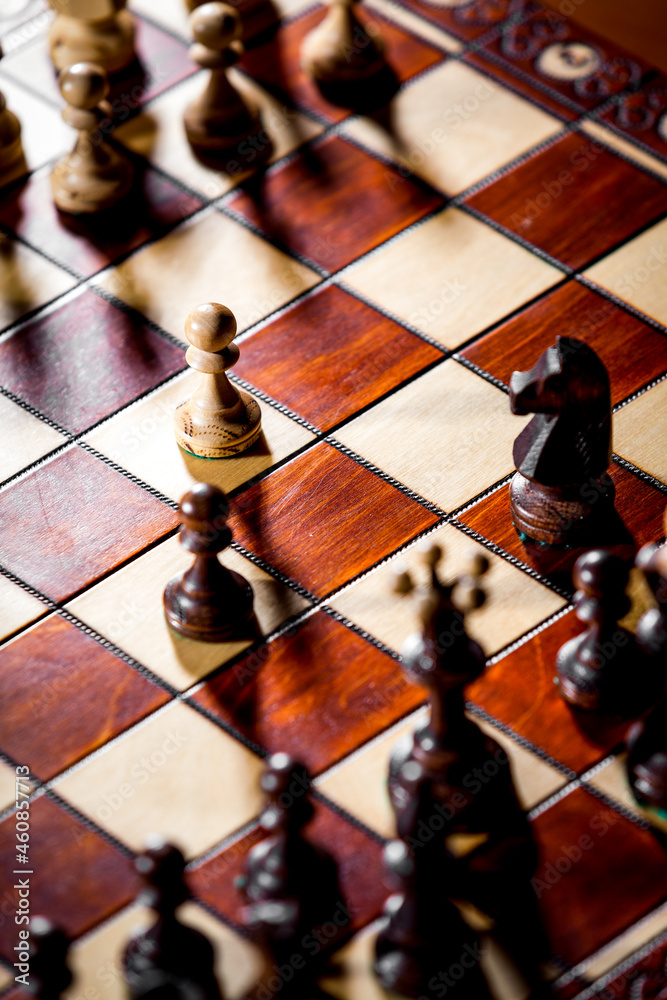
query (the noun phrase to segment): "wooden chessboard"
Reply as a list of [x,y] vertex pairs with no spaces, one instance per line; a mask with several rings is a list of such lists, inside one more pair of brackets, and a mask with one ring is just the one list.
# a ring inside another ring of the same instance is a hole
[[[616,503],[638,546],[661,537],[667,478],[667,77],[530,0],[366,0],[364,17],[381,31],[401,87],[389,108],[372,116],[354,115],[326,102],[298,69],[299,42],[324,12],[299,0],[281,0],[278,35],[253,37],[235,80],[260,105],[273,142],[273,162],[260,184],[244,182],[252,151],[244,153],[234,179],[212,172],[194,161],[182,130],[182,112],[203,85],[189,57],[182,0],[134,0],[143,79],[131,70],[114,83],[115,140],[135,155],[143,199],[110,221],[66,222],[51,206],[50,165],[72,145],[48,56],[44,4],[18,1],[0,24],[6,56],[0,65],[0,87],[22,122],[31,176],[0,195],[0,640],[0,867],[2,878],[0,987],[14,1000],[15,892],[15,768],[28,766],[31,778],[30,913],[50,915],[74,938],[75,1000],[122,1000],[117,958],[131,929],[146,916],[133,901],[139,887],[131,862],[149,834],[159,831],[186,851],[193,897],[185,915],[220,945],[221,976],[232,998],[253,982],[258,957],[239,929],[240,896],[233,882],[256,839],[263,755],[282,749],[303,760],[315,777],[318,810],[311,834],[337,857],[353,938],[342,955],[343,973],[328,989],[345,1000],[381,997],[367,968],[384,898],[380,853],[393,825],[384,783],[390,747],[423,713],[424,693],[404,678],[397,651],[417,625],[413,606],[390,593],[391,570],[399,559],[421,571],[416,543],[427,536],[445,547],[447,576],[459,570],[471,549],[491,555],[488,605],[470,616],[470,629],[490,657],[486,674],[469,689],[471,714],[506,750],[542,855],[536,883],[557,969],[554,992],[561,999],[653,997],[667,957],[667,857],[660,822],[634,804],[622,778],[624,725],[597,723],[584,735],[552,685],[556,649],[578,630],[567,589],[532,565],[510,522],[507,483],[513,471],[512,442],[525,421],[509,413],[507,381],[563,333],[590,342],[609,368],[613,388]],[[266,641],[258,646],[196,644],[169,634],[161,606],[164,583],[190,562],[177,540],[177,502],[197,479],[215,483],[233,495],[234,548],[223,560],[251,580]],[[184,360],[183,320],[194,304],[223,301],[238,315],[242,356],[233,377],[262,404],[264,437],[252,452],[224,461],[198,460],[178,450],[172,412],[195,384]],[[493,971],[497,997],[521,996]]]

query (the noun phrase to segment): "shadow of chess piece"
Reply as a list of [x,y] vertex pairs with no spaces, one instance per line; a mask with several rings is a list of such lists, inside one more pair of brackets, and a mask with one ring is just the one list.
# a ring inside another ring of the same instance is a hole
[[323,20],[304,38],[301,48],[301,65],[305,73],[312,78],[326,98],[334,103],[360,111],[374,110],[389,100],[398,88],[398,80],[385,60],[385,47],[379,31],[372,23],[365,25],[356,15],[354,7],[358,0],[329,0],[329,9]]
[[584,542],[592,520],[604,517],[613,505],[615,490],[607,471],[611,458],[611,393],[608,373],[596,353],[584,343],[569,337],[558,337],[556,345],[547,349],[529,372],[513,372],[510,382],[510,407],[515,415],[537,414],[515,440],[513,455],[517,471],[509,485],[513,522],[521,538],[552,546],[575,546]]
[[179,921],[176,914],[179,907],[190,896],[184,881],[185,861],[179,849],[153,837],[144,852],[136,859],[135,866],[148,885],[140,898],[154,913],[156,919],[148,930],[135,934],[128,943],[123,957],[123,974],[130,1000],[179,1000],[186,997],[195,1000],[223,1000],[214,972],[215,953],[212,945],[203,934]]
[[259,405],[249,394],[237,390],[226,376],[226,372],[236,364],[240,355],[239,347],[232,343],[238,327],[233,314],[225,306],[215,303],[199,305],[189,313],[185,325],[185,332],[190,345],[186,353],[186,360],[191,368],[201,373],[201,381],[190,398],[176,408],[175,421],[176,439],[181,448],[197,457],[213,459],[233,456],[247,450],[255,444],[261,434],[261,413]]
[[586,628],[581,634],[567,641],[557,653],[556,678],[563,699],[578,710],[607,715],[636,715],[652,696],[656,695],[655,680],[648,662],[637,646],[633,636],[619,625],[619,621],[630,609],[631,603],[626,594],[630,568],[623,560],[604,550],[592,550],[579,558],[574,566],[573,579],[577,589],[574,600],[577,617]]
[[[67,959],[70,943],[65,933],[51,924],[49,920],[40,916],[34,916],[30,922],[30,944],[26,943],[25,950],[29,952],[29,960],[25,963],[28,970],[29,992],[42,1000],[60,1000],[65,991],[74,980],[67,963]],[[17,953],[17,961],[21,963],[21,953]]]
[[190,56],[201,68],[210,70],[208,85],[199,99],[186,109],[184,120],[186,135],[195,154],[207,165],[234,174],[248,169],[251,162],[253,168],[270,157],[272,146],[257,109],[250,106],[228,77],[228,70],[242,58],[243,48],[240,38],[242,31],[240,16],[234,8],[222,2],[210,2],[196,8],[191,15],[189,22],[194,42],[190,49]]
[[[21,136],[21,125],[16,115],[7,108],[6,100],[4,94],[0,91],[0,188],[17,179],[27,172],[28,168],[24,155]],[[4,54],[0,46],[0,60]]]
[[125,10],[128,0],[47,0],[57,15],[50,29],[49,34],[51,57],[58,72],[78,62],[90,62],[102,67],[109,74],[114,73],[131,64],[136,58],[134,45],[135,35],[135,23],[131,14]]
[[667,696],[664,691],[667,680],[667,547],[652,543],[642,548],[637,555],[636,564],[643,572],[655,598],[657,606],[646,611],[638,623],[636,632],[638,644],[653,666],[657,682],[662,690],[662,697],[646,717],[633,725],[627,735],[628,756],[626,762],[626,773],[634,796],[642,806],[654,809],[667,818]]
[[[342,901],[335,862],[329,855],[309,842],[303,832],[313,815],[313,808],[309,800],[310,780],[304,767],[284,753],[277,753],[268,758],[261,784],[268,801],[259,822],[267,837],[252,848],[247,857],[244,877],[236,881],[247,902],[241,918],[275,969],[286,965],[292,968],[291,960],[296,954],[303,959],[290,982],[289,994],[301,997],[313,989],[325,961],[323,952],[313,955],[304,949],[304,937],[316,934],[325,922],[333,923],[343,931],[349,923],[350,915]],[[283,994],[271,988],[271,976],[267,975],[263,990],[258,987],[254,992],[269,996]]]
[[78,131],[78,137],[73,151],[56,163],[51,176],[51,182],[55,204],[60,211],[77,215],[99,213],[111,208],[128,195],[132,188],[134,169],[130,161],[106,142],[98,126],[109,117],[110,110],[104,101],[109,91],[108,79],[103,69],[90,63],[79,63],[64,69],[59,78],[60,91],[68,104],[62,112],[63,119]]
[[[408,761],[402,768],[401,783],[407,794],[409,806],[402,814],[398,832],[401,838],[385,845],[384,862],[389,884],[399,890],[388,898],[385,907],[386,926],[378,935],[376,942],[375,974],[384,988],[405,996],[419,998],[433,995],[432,980],[442,983],[440,974],[465,959],[465,995],[480,1000],[485,1000],[490,996],[479,965],[479,943],[475,931],[467,925],[449,897],[453,885],[452,874],[456,861],[432,833],[434,808],[429,779],[421,766],[414,761]],[[424,831],[430,831],[430,836],[425,838]]]
[[229,513],[229,504],[223,492],[216,487],[198,482],[182,499],[180,507],[182,525],[180,540],[183,547],[195,555],[194,563],[190,569],[170,580],[164,591],[164,605],[167,622],[172,629],[182,636],[200,641],[219,642],[259,638],[259,631],[253,608],[253,588],[240,574],[228,569],[219,562],[218,554],[229,546],[232,540],[232,534],[226,523]]
[[[406,764],[415,763],[422,769],[429,785],[432,808],[430,829],[439,831],[434,840],[444,851],[452,834],[476,835],[479,844],[458,860],[449,876],[452,898],[467,900],[495,921],[494,934],[537,997],[544,994],[544,969],[550,954],[531,882],[538,859],[530,825],[517,797],[508,757],[500,745],[465,715],[465,686],[480,675],[486,665],[481,647],[466,634],[464,612],[481,606],[486,597],[478,584],[489,565],[483,556],[475,556],[467,574],[447,584],[440,581],[436,572],[442,551],[433,546],[425,552],[431,571],[430,585],[420,597],[419,612],[423,631],[408,638],[402,649],[403,665],[409,677],[429,689],[429,719],[397,743],[390,759],[389,792],[400,836],[410,821],[414,793],[406,783]],[[404,572],[397,577],[397,590],[405,594],[414,588]]]

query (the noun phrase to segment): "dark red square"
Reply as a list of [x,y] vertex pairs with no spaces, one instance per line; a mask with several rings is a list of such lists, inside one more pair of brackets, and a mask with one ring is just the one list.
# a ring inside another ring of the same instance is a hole
[[[68,812],[47,797],[39,797],[30,805],[30,847],[29,854],[31,875],[11,875],[15,868],[25,867],[16,864],[16,816],[11,814],[0,826],[0,861],[6,893],[18,903],[18,895],[12,886],[22,877],[30,880],[30,914],[45,916],[72,937],[77,937],[129,903],[139,890],[138,876],[134,873],[131,860]],[[12,963],[12,950],[17,943],[17,929],[13,919],[4,919],[0,924],[0,952]]]
[[472,207],[574,269],[580,269],[627,238],[667,210],[667,185],[607,150],[594,140],[580,134],[570,134],[471,196],[467,201]]
[[310,297],[244,342],[241,359],[235,370],[241,376],[323,430],[328,430],[393,389],[425,367],[442,358],[443,353],[335,285]]
[[73,447],[46,463],[0,493],[0,521],[3,531],[3,565],[19,577],[57,601],[63,601],[159,539],[179,523],[176,513],[139,486],[81,448]]
[[0,222],[37,249],[81,277],[89,277],[164,232],[201,207],[203,201],[186,193],[159,174],[136,161],[135,194],[108,212],[87,216],[72,216],[58,212],[54,204],[50,178],[51,167],[44,168],[31,176],[21,187],[12,189],[0,202]]
[[302,761],[313,775],[325,770],[424,701],[425,692],[408,681],[398,662],[323,612],[318,612],[292,633],[281,636],[207,682],[195,698],[197,702],[270,752],[284,751]]
[[330,136],[310,147],[310,157],[300,157],[267,174],[264,180],[261,203],[242,190],[228,203],[230,208],[251,222],[280,244],[331,271],[336,271],[445,203],[442,197],[403,178],[397,183],[398,173],[378,160],[337,136]]
[[[380,842],[346,819],[323,802],[315,802],[315,816],[304,832],[306,838],[330,854],[337,863],[341,898],[349,914],[349,922],[343,930],[357,930],[379,915],[388,894],[384,883]],[[243,875],[246,856],[249,850],[266,835],[261,829],[255,829],[221,853],[214,856],[190,873],[189,883],[195,895],[228,919],[239,923],[244,899],[233,880]],[[338,918],[342,922],[342,910]]]
[[531,0],[469,0],[460,4],[443,6],[426,0],[397,0],[404,6],[464,40],[473,40],[497,27],[510,17],[516,18],[539,6]]
[[183,350],[171,344],[134,316],[118,309],[92,292],[85,293],[44,318],[29,324],[0,345],[0,383],[61,426],[76,434],[81,432],[155,386],[185,366]]
[[557,336],[563,334],[585,342],[598,353],[610,376],[613,406],[633,394],[667,370],[667,338],[629,313],[576,281],[569,281],[474,343],[462,352],[465,357],[508,385],[513,370],[523,371],[532,368],[544,350],[556,342]]
[[583,627],[573,612],[569,612],[486,670],[480,678],[467,688],[468,698],[498,720],[558,762],[577,774],[596,763],[624,738],[628,726],[627,722],[613,724],[602,719],[592,718],[586,720],[586,733],[582,730],[571,710],[561,697],[554,682],[557,652],[566,641],[581,632]]
[[329,594],[435,523],[439,517],[327,443],[322,442],[237,497],[233,528],[236,541],[319,597]]
[[651,832],[641,829],[580,787],[563,798],[534,821],[533,828],[542,858],[533,882],[539,897],[548,935],[555,953],[573,965],[616,936],[663,901],[667,874],[667,854]]
[[[326,8],[319,5],[282,25],[275,37],[260,45],[246,50],[242,65],[251,76],[269,89],[329,121],[339,121],[352,114],[351,110],[334,105],[323,97],[315,83],[300,67],[300,51],[303,40],[325,17]],[[416,74],[444,59],[444,54],[375,12],[357,10],[355,12],[364,25],[369,25],[380,34],[385,44],[385,56],[400,82],[404,82]]]
[[0,649],[0,744],[9,756],[28,765],[31,773],[43,780],[51,778],[91,752],[167,701],[169,696],[76,627],[57,617],[52,617]]
[[[138,60],[120,72],[113,74],[110,80],[111,88],[108,99],[112,106],[116,120],[121,122],[134,113],[145,103],[197,71],[198,67],[189,59],[187,43],[138,16],[135,16],[136,31],[135,42]],[[21,47],[15,56],[11,54],[3,59],[2,67],[4,72],[63,108],[65,103],[58,86],[56,72],[50,57],[48,37],[46,33],[28,47]]]

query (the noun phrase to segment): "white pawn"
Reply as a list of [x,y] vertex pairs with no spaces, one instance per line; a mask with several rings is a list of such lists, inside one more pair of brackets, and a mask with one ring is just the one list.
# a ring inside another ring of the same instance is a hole
[[330,0],[329,9],[325,17],[304,39],[301,49],[301,63],[303,70],[318,83],[325,86],[346,85],[366,82],[379,75],[386,67],[383,43],[378,33],[364,27],[354,12],[354,6],[357,0]]
[[[200,158],[213,161],[222,169],[234,162],[238,170],[243,161],[240,145],[253,138],[254,150],[268,152],[269,141],[261,142],[262,123],[257,110],[249,105],[229,79],[227,70],[240,60],[243,50],[241,41],[242,27],[239,15],[233,7],[221,2],[208,2],[192,11],[189,22],[194,42],[190,50],[190,57],[201,67],[211,71],[207,86],[200,98],[187,108],[184,118],[186,134],[191,146]],[[257,151],[252,159],[257,159]]]
[[64,70],[59,77],[60,90],[67,103],[62,113],[63,119],[79,132],[74,150],[56,164],[51,175],[51,181],[55,204],[61,211],[74,214],[90,214],[110,208],[130,192],[134,174],[132,163],[106,143],[98,127],[108,116],[107,111],[98,107],[110,91],[107,76],[101,67],[88,63],[79,63]]
[[[0,186],[8,183],[27,171],[27,167],[23,151],[21,139],[21,125],[16,115],[7,108],[4,95],[0,91]],[[0,46],[0,59],[2,56],[2,50]]]
[[50,7],[58,14],[49,31],[51,57],[58,72],[78,62],[92,62],[102,67],[108,73],[115,73],[132,63],[136,57],[134,45],[135,25],[133,17],[124,9],[128,0],[49,0]]
[[201,381],[190,398],[176,408],[175,427],[177,441],[181,448],[195,456],[212,459],[232,456],[248,449],[257,441],[261,432],[261,413],[258,403],[247,393],[238,391],[224,374],[238,362],[240,350],[233,342],[237,330],[236,320],[230,310],[216,302],[198,306],[189,313],[184,327],[190,346],[185,355],[190,367],[202,374]]

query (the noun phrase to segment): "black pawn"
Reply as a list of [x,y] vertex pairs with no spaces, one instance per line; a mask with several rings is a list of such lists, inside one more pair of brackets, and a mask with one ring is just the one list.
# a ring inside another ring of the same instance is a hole
[[230,545],[233,536],[227,525],[229,505],[225,494],[215,486],[198,482],[182,499],[180,506],[182,526],[180,537],[182,546],[195,555],[195,561],[190,569],[174,578],[168,583],[164,593],[165,616],[170,627],[182,636],[200,641],[219,642],[254,638],[258,633],[253,607],[253,592],[249,583],[239,574],[224,567],[218,560],[218,554]]
[[41,1000],[60,1000],[63,993],[74,979],[67,965],[67,955],[69,948],[69,940],[63,931],[55,927],[45,918],[37,916],[31,920],[30,931],[30,942],[29,979],[28,991]]
[[142,901],[154,911],[156,919],[148,930],[137,934],[130,939],[124,955],[123,973],[131,1000],[215,1000],[223,1000],[214,972],[215,957],[213,947],[206,937],[198,931],[181,923],[175,913],[189,895],[184,879],[185,861],[181,852],[175,847],[155,838],[144,853],[136,859],[136,867],[147,883],[147,889],[142,895]]
[[566,642],[559,650],[557,658],[557,679],[562,697],[572,706],[583,711],[608,715],[616,715],[634,711],[638,699],[645,694],[647,679],[641,656],[631,634],[619,626],[618,622],[630,609],[631,603],[625,592],[629,576],[629,567],[625,561],[604,550],[592,550],[581,556],[574,565],[573,580],[577,589],[574,599],[577,618],[586,627],[582,633]]
[[[267,837],[250,850],[246,863],[245,877],[239,881],[247,902],[244,912],[244,921],[276,971],[290,965],[294,970],[290,991],[297,987],[301,991],[316,980],[322,965],[320,953],[324,945],[336,939],[317,934],[325,924],[344,930],[349,922],[349,914],[341,898],[335,862],[328,854],[311,844],[304,836],[304,827],[312,820],[313,808],[309,800],[310,780],[304,767],[284,753],[275,753],[268,759],[261,784],[268,801],[259,822]],[[307,935],[310,940],[321,940],[321,945],[316,956],[303,943]],[[272,995],[271,975],[267,975],[265,995]],[[303,959],[295,964],[291,961],[295,955]]]

